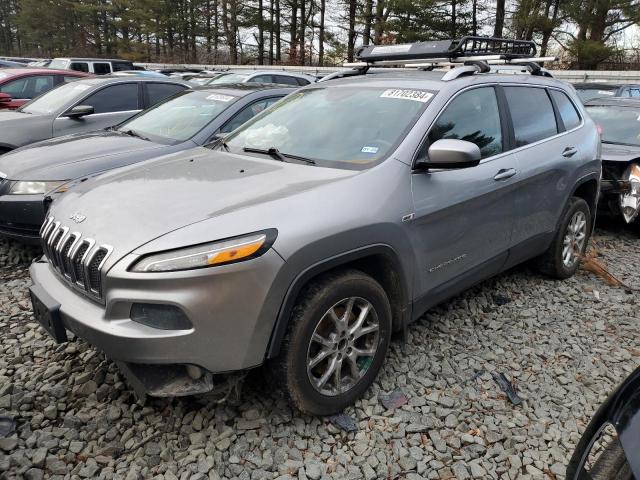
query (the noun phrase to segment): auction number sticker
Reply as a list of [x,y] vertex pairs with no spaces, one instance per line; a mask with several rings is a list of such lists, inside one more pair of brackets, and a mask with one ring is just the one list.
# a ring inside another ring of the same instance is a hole
[[224,102],[228,102],[234,99],[235,97],[227,95],[221,94],[212,94],[206,97],[207,101],[208,100]]
[[420,90],[400,89],[388,89],[383,92],[380,96],[382,98],[387,98],[400,99],[411,100],[426,103],[433,97],[432,93]]
[[597,93],[601,95],[613,96],[615,92],[606,90],[599,90]]
[[372,49],[371,53],[376,55],[383,54],[405,53],[409,51],[412,45],[408,44],[406,45],[391,45],[377,46]]

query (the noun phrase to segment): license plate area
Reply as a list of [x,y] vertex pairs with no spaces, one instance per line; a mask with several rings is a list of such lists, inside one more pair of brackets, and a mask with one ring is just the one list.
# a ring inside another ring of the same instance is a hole
[[60,316],[60,304],[54,300],[41,288],[37,285],[30,286],[30,293],[34,316],[40,324],[52,337],[58,343],[65,343],[68,339],[64,326]]

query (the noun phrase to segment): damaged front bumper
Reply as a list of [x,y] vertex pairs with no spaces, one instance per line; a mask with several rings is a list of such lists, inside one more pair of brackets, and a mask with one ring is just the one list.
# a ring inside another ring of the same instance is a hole
[[640,165],[637,163],[631,163],[620,175],[616,175],[612,171],[605,169],[604,177],[601,183],[601,193],[610,199],[615,198],[615,208],[619,210],[626,223],[631,223],[637,218],[640,212]]

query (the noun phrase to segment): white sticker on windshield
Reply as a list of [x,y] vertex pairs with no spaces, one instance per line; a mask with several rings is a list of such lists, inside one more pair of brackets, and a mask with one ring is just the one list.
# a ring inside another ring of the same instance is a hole
[[89,86],[91,85],[77,84],[74,87],[74,89],[80,91],[84,91],[92,87]]
[[408,44],[409,45],[393,45],[377,46],[372,49],[371,54],[385,54],[400,53],[404,53],[409,51],[412,45]]
[[389,98],[411,100],[420,102],[425,103],[429,101],[433,96],[433,94],[428,92],[419,90],[399,89],[388,89],[383,92],[380,96],[382,98]]
[[597,93],[601,95],[613,96],[615,92],[611,91],[599,90]]
[[378,152],[379,148],[374,146],[363,146],[361,150],[362,153],[375,154]]
[[208,100],[224,102],[228,102],[234,99],[234,97],[232,96],[221,94],[212,94],[206,97],[207,101]]

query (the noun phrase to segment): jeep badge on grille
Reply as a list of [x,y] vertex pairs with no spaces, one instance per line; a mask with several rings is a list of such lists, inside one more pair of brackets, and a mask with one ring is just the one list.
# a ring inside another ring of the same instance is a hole
[[69,219],[70,219],[77,223],[82,223],[86,218],[87,217],[76,212],[71,215],[70,215]]

